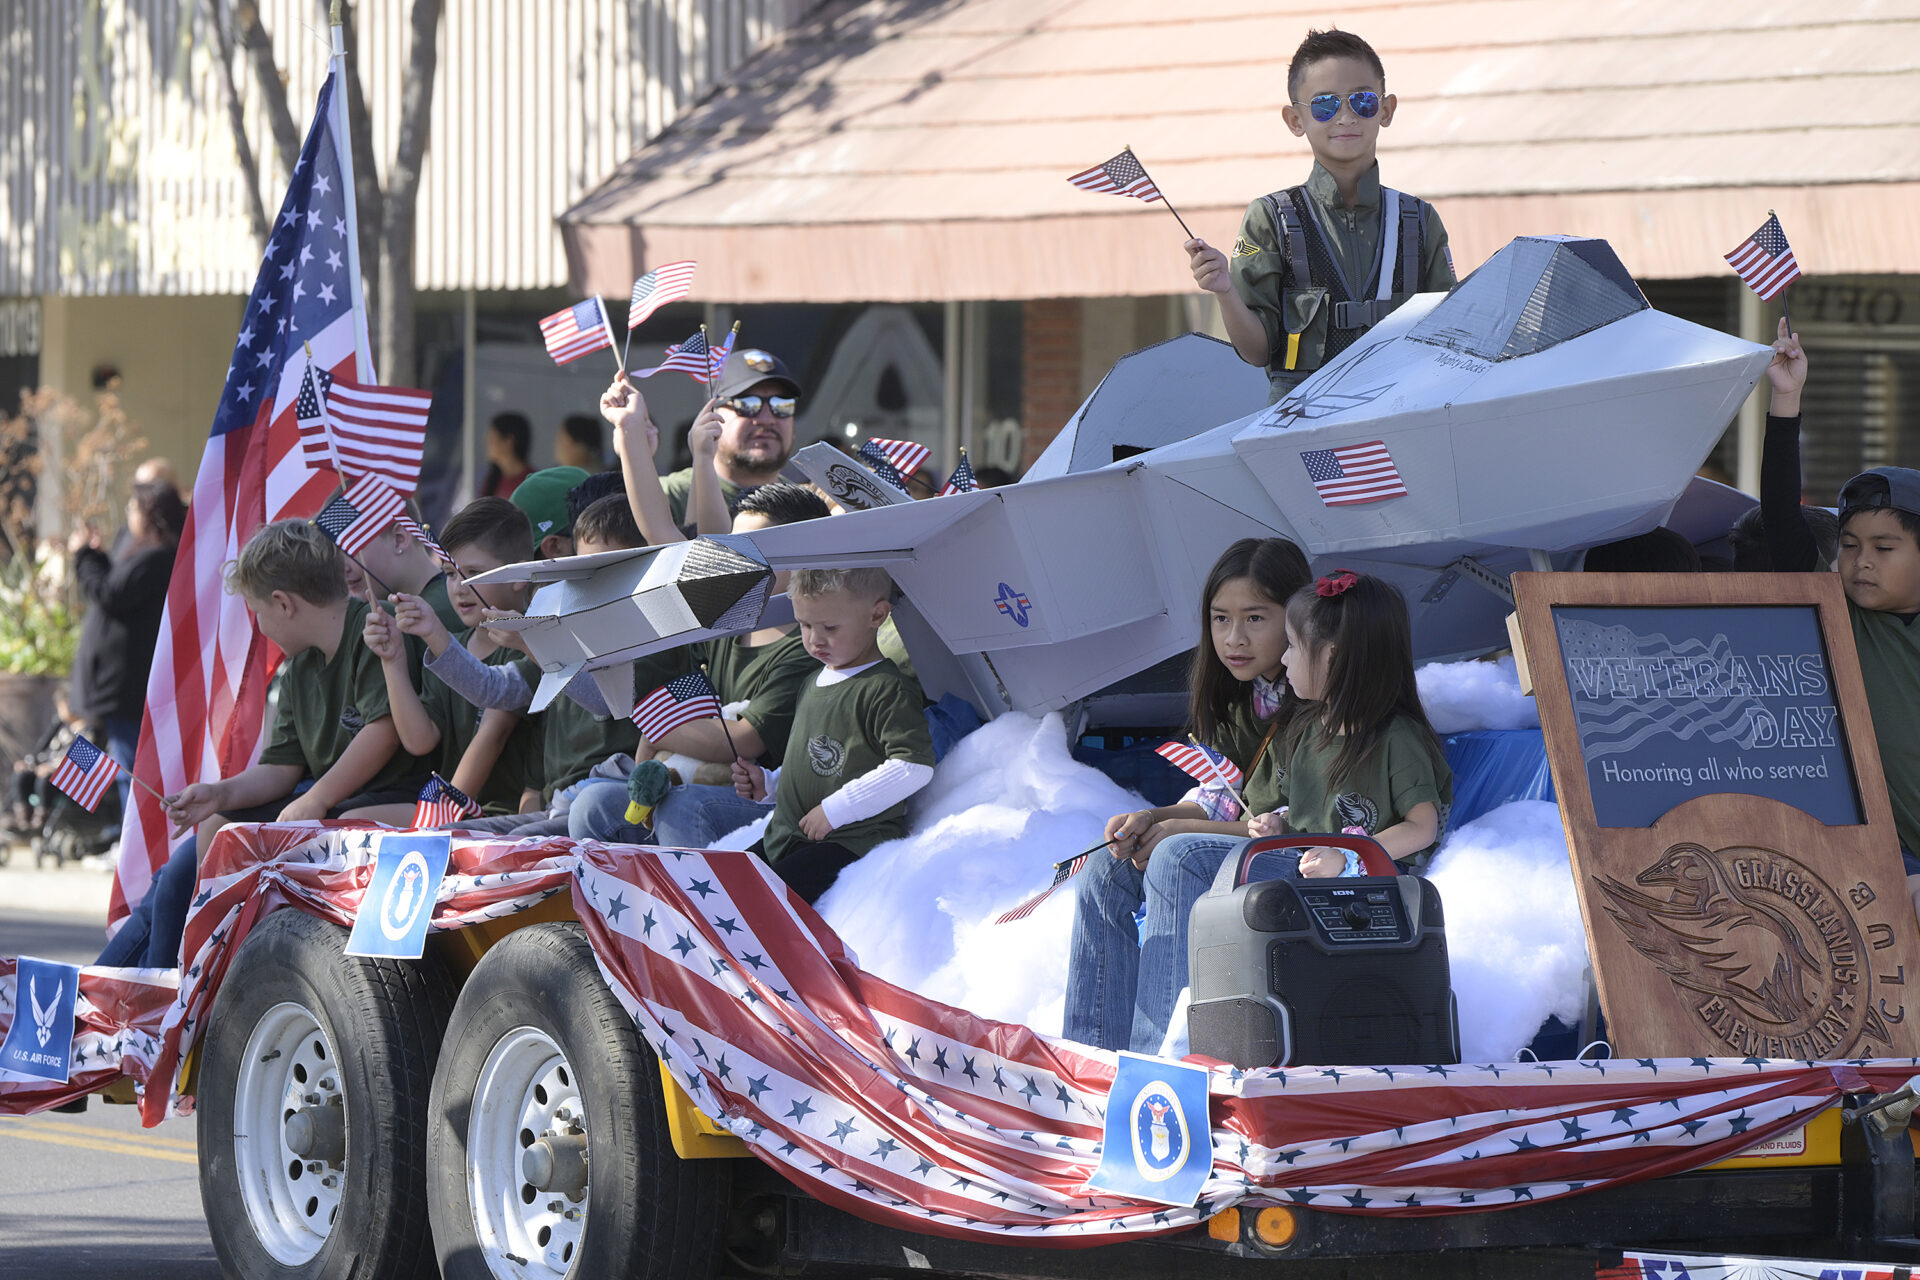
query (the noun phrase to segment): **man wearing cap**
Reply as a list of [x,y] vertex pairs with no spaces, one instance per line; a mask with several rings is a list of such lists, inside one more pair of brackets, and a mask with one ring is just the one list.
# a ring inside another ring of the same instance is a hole
[[514,491],[509,500],[527,516],[532,527],[533,549],[536,558],[548,559],[573,555],[572,520],[567,499],[570,491],[589,478],[587,472],[577,467],[553,467],[529,474]]
[[[743,494],[776,479],[792,452],[794,419],[801,388],[781,358],[759,348],[748,348],[731,353],[713,389],[721,428],[714,465],[729,514],[734,513]],[[693,467],[673,472],[661,479],[675,523],[685,527],[693,480]]]

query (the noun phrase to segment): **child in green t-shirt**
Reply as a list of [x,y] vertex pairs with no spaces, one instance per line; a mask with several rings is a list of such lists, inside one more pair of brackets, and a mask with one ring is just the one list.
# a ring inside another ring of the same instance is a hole
[[307,520],[287,519],[261,526],[226,568],[226,589],[243,597],[259,632],[287,655],[279,670],[277,714],[257,763],[232,777],[192,783],[164,801],[175,837],[193,832],[196,838],[179,844],[142,904],[100,957],[101,964],[171,967],[178,963],[178,950],[197,869],[197,854],[228,821],[293,821],[323,818],[371,803],[414,798],[425,781],[426,765],[401,749],[379,661],[357,641],[369,604],[348,594],[343,557],[327,535]]
[[877,633],[891,612],[892,581],[883,569],[795,570],[787,588],[804,645],[826,668],[803,687],[781,768],[769,771],[748,760],[736,760],[732,771],[738,795],[757,802],[772,793],[776,802],[764,835],[753,851],[763,854],[779,876],[806,902],[817,901],[844,869],[881,842],[907,834],[907,800],[932,778],[933,756],[921,689],[880,652]]
[[[1911,898],[1920,917],[1920,739],[1920,633],[1914,626],[1920,615],[1920,472],[1909,467],[1875,467],[1850,479],[1839,492],[1839,539],[1834,565],[1841,578]],[[1820,555],[1801,502],[1800,403],[1808,367],[1806,355],[1784,317],[1779,322],[1769,377],[1772,390],[1765,431],[1761,481],[1761,513],[1768,560],[1776,571],[1813,571]]]
[[[382,661],[391,708],[403,748],[432,763],[433,771],[494,812],[517,812],[529,785],[536,793],[541,786],[539,720],[512,710],[475,708],[438,678],[422,676],[420,646],[437,658],[456,643],[490,666],[525,659],[482,625],[487,606],[519,614],[532,594],[528,583],[488,587],[484,601],[466,579],[527,558],[532,529],[523,511],[504,499],[482,496],[456,514],[443,531],[444,548],[458,567],[447,574],[449,600],[461,626],[456,633],[444,627],[428,601],[411,594],[397,594],[391,599],[426,635],[403,634],[398,619],[376,609],[367,612],[364,641]],[[409,823],[415,807],[410,803],[359,809],[346,816],[401,825]]]
[[[1370,835],[1409,873],[1423,870],[1443,833],[1452,798],[1451,776],[1439,741],[1424,712],[1416,687],[1408,611],[1397,589],[1375,577],[1341,569],[1296,592],[1287,605],[1285,669],[1292,689],[1308,706],[1287,730],[1287,809],[1257,816],[1249,825],[1255,838],[1295,831]],[[1306,878],[1361,874],[1357,854],[1318,845],[1303,852],[1298,869]]]

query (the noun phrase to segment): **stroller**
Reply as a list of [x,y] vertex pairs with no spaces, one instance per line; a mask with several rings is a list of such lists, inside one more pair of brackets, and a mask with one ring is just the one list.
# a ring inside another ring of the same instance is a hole
[[[96,809],[90,813],[55,788],[48,778],[79,731],[63,718],[56,718],[33,753],[15,764],[6,819],[14,840],[25,839],[38,867],[51,863],[55,868],[91,855],[107,853],[119,839],[122,817],[118,787],[109,787]],[[9,858],[13,841],[0,841],[0,866]]]

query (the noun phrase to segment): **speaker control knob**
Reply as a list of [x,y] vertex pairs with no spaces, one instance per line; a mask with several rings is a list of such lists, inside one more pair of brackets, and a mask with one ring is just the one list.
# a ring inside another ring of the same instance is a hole
[[1367,910],[1359,902],[1350,902],[1345,907],[1342,913],[1343,920],[1351,928],[1358,929],[1367,927],[1371,922],[1371,918]]

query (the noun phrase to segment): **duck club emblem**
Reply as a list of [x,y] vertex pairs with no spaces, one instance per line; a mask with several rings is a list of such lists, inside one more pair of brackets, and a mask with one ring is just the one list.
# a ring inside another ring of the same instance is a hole
[[[1888,1023],[1904,1021],[1905,1011],[1875,1000],[1869,948],[1853,913],[1874,901],[1873,891],[1862,882],[1844,896],[1804,864],[1775,850],[1742,846],[1714,850],[1684,842],[1671,847],[1635,878],[1636,888],[1609,877],[1598,877],[1608,913],[1639,953],[1654,963],[1685,995],[1701,1025],[1718,1040],[1742,1055],[1802,1059],[1846,1057],[1864,1040],[1891,1047]],[[1868,925],[1874,949],[1892,945],[1889,925]]]

